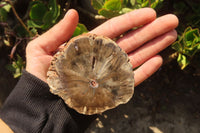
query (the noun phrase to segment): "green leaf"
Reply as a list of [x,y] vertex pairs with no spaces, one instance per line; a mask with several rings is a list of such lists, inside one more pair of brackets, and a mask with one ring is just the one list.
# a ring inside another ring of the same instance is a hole
[[191,41],[191,42],[195,39],[195,35],[198,35],[198,29],[192,29],[194,30],[187,31],[185,34],[185,40],[187,41]]
[[50,11],[52,15],[52,23],[55,23],[60,14],[60,5],[57,4],[56,0],[49,0],[49,5],[48,6]]
[[50,27],[53,23],[53,18],[54,20],[53,16],[53,12],[51,11],[50,11],[46,13],[43,19],[44,26],[43,24],[42,29],[45,30],[49,28],[50,28]]
[[191,29],[193,28],[189,27],[188,28],[187,27],[181,37],[179,37],[178,41],[175,42],[172,46],[172,48],[179,52],[188,56],[192,58],[194,55],[194,54],[198,52],[198,45],[200,42],[200,40],[199,29],[195,28],[197,29]]
[[155,8],[158,4],[158,2],[153,2],[155,3],[152,3],[150,7],[153,8]]
[[17,78],[21,76],[22,74],[22,73],[18,67],[13,75],[14,78]]
[[195,34],[195,40],[194,38],[193,43],[197,43],[200,42],[200,38],[199,34],[200,36],[199,32],[196,36]]
[[103,8],[104,2],[104,0],[91,0],[91,5],[92,5],[94,9],[98,10],[102,8]]
[[22,74],[22,70],[23,70],[25,66],[25,62],[23,61],[22,56],[21,58],[18,54],[17,57],[17,59],[12,62],[12,64],[6,66],[7,69],[13,73],[13,77],[16,78],[20,77]]
[[86,27],[84,27],[86,26],[80,23],[79,22],[72,36],[73,37],[80,35],[84,33],[87,33],[88,31]]
[[108,10],[114,11],[118,11],[121,10],[122,6],[122,1],[120,0],[108,0],[110,1],[106,1],[104,5],[104,8]]
[[130,8],[122,8],[120,12],[118,13],[123,14],[127,13],[134,10]]
[[3,22],[7,21],[8,12],[10,11],[11,7],[11,5],[5,2],[0,2],[1,5],[5,5],[4,6],[0,8],[0,21]]
[[163,2],[163,0],[156,0],[152,3],[151,4],[151,8],[156,8],[159,4]]
[[56,21],[60,14],[60,7],[61,6],[57,5],[56,0],[50,0],[49,3],[48,7],[49,11],[45,13],[47,14],[44,15],[42,22],[43,20],[44,25],[42,27],[43,30],[45,30],[49,28],[55,23],[56,23]]
[[[99,14],[107,18],[111,18],[119,15],[122,14],[132,11],[132,10],[140,8],[149,6],[149,0],[91,0],[91,4],[97,11],[98,9],[98,14]],[[152,7],[156,7],[157,5],[163,1],[164,0],[152,0]]]
[[123,0],[123,5],[125,5],[129,4],[129,0]]
[[28,37],[29,34],[23,26],[19,25],[17,26],[16,26],[14,30],[17,34],[19,37]]
[[136,0],[130,0],[130,3],[133,7],[135,4]]
[[141,7],[148,7],[149,5],[149,1],[148,0],[144,1],[141,5]]
[[177,51],[180,52],[182,51],[182,47],[180,43],[177,41],[172,44],[172,48]]
[[197,45],[197,49],[200,50],[200,43],[198,44]]
[[179,53],[177,60],[177,61],[181,67],[182,71],[187,65],[189,65],[190,62],[189,61],[186,57],[185,55]]
[[109,10],[102,8],[104,9],[100,9],[98,12],[99,14],[107,18],[110,18],[120,15],[119,12]]
[[3,43],[7,46],[11,46],[10,42],[8,40],[4,39],[3,38]]
[[37,29],[34,27],[30,30],[33,34],[33,35],[37,35],[38,33]]
[[45,30],[49,29],[52,25],[56,23],[58,18],[60,15],[60,5],[57,4],[56,0],[49,0],[48,5],[40,1],[35,1],[31,3],[31,9],[29,15],[31,20],[28,20],[27,23],[28,27],[31,28],[39,28],[43,30]]
[[178,64],[182,67],[180,68],[183,69],[188,65],[189,65],[190,61],[192,61],[196,55],[196,54],[200,53],[200,38],[199,29],[195,28],[197,29],[192,29],[191,27],[187,27],[182,35],[178,37],[178,42],[177,40],[174,44],[173,42],[172,48],[176,50],[178,53],[179,51],[179,55],[177,59]]
[[142,4],[143,2],[143,0],[136,0],[137,4]]
[[[0,2],[0,4],[4,5],[5,6],[1,7],[7,12],[10,12],[11,6],[11,5],[5,2]],[[7,4],[5,5],[3,4]]]
[[191,30],[192,30],[192,26],[191,28],[190,26],[186,28],[184,32],[185,33]]
[[5,22],[7,19],[7,15],[8,17],[6,10],[4,8],[0,8],[0,20],[1,22]]
[[42,28],[43,24],[42,22],[38,23],[40,22],[37,23],[32,20],[28,20],[27,22],[28,28]]
[[31,7],[29,15],[32,20],[37,21],[42,21],[42,20],[44,16],[47,11],[47,8],[45,4],[40,2],[41,3],[37,3],[35,4]]

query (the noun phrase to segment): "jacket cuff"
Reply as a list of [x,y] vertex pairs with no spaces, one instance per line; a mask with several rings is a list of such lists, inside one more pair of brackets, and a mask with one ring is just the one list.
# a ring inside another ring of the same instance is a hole
[[0,115],[1,119],[6,123],[7,123],[12,130],[17,133],[43,132],[74,132],[72,133],[78,132],[78,128],[76,123],[66,109],[66,107],[62,100],[58,97],[50,93],[48,85],[44,82],[26,71],[23,71],[23,74],[20,79],[16,86],[11,93],[5,102],[1,110]]

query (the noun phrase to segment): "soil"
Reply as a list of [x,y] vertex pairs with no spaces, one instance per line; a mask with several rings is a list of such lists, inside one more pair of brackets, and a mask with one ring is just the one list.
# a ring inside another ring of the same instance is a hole
[[1,47],[0,48],[0,107],[1,107],[6,98],[12,90],[16,84],[18,80],[19,79],[14,79],[12,74],[6,67],[7,65],[11,63],[8,54],[9,52],[10,54],[11,48],[5,47],[7,46],[3,46]]
[[181,70],[177,64],[175,60],[169,64],[161,67],[160,70],[147,80],[135,88],[135,93],[132,99],[126,104],[120,106],[112,110],[110,110],[100,115],[87,131],[86,133],[103,133],[107,132],[120,133],[180,133],[199,133],[200,131],[200,92],[200,76],[193,76],[192,70],[186,72]]
[[[133,97],[127,104],[121,105],[114,109],[107,111],[98,117],[91,125],[85,133],[105,133],[109,132],[114,133],[200,133],[200,76],[193,74],[198,70],[189,66],[186,71],[182,71],[175,60],[163,66],[156,73],[144,82],[135,88],[135,92]],[[12,74],[7,70],[5,66],[10,63],[8,55],[11,50],[0,46],[0,107],[16,84],[18,79],[13,79]],[[80,14],[80,19],[90,30],[100,24],[99,23],[89,19],[82,19],[86,16]]]
[[[200,76],[194,76],[195,69],[189,67],[188,71],[182,71],[175,60],[168,64],[163,66],[152,76],[144,82],[135,88],[135,92],[133,97],[127,104],[121,105],[114,109],[107,111],[99,116],[90,126],[86,132],[87,133],[103,133],[107,132],[120,133],[174,133],[199,133],[200,131],[200,89]],[[0,52],[0,82],[1,86],[0,93],[0,107],[5,99],[16,84],[18,79],[13,79],[12,74],[7,70],[5,66],[9,63],[9,59],[7,55],[2,53],[9,51],[3,51],[1,47]]]

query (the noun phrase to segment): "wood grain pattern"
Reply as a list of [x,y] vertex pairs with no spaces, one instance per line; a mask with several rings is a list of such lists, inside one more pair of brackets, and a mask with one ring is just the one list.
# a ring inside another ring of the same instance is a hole
[[86,35],[81,35],[70,40],[67,44],[62,50],[55,54],[48,72],[47,74],[48,78],[47,81],[51,89],[49,90],[54,94],[60,96],[65,102],[68,106],[74,109],[78,112],[84,114],[89,115],[101,113],[109,109],[114,108],[120,104],[127,103],[133,95],[134,87],[134,77],[133,73],[132,66],[129,62],[128,56],[115,42],[110,39],[106,37],[88,34],[84,34]]

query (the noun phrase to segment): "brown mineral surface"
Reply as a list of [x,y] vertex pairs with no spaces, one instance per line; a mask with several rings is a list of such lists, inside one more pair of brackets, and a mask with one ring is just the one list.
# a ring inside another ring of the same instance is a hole
[[134,90],[134,77],[133,73],[132,66],[126,53],[112,40],[108,38],[103,36],[99,36],[91,34],[84,34],[71,39],[65,46],[64,48],[55,54],[47,74],[48,78],[47,81],[51,89],[49,90],[54,94],[60,96],[65,102],[68,106],[74,109],[80,113],[89,115],[101,113],[109,109],[115,108],[117,106],[121,104],[127,103],[131,98],[133,94]]

